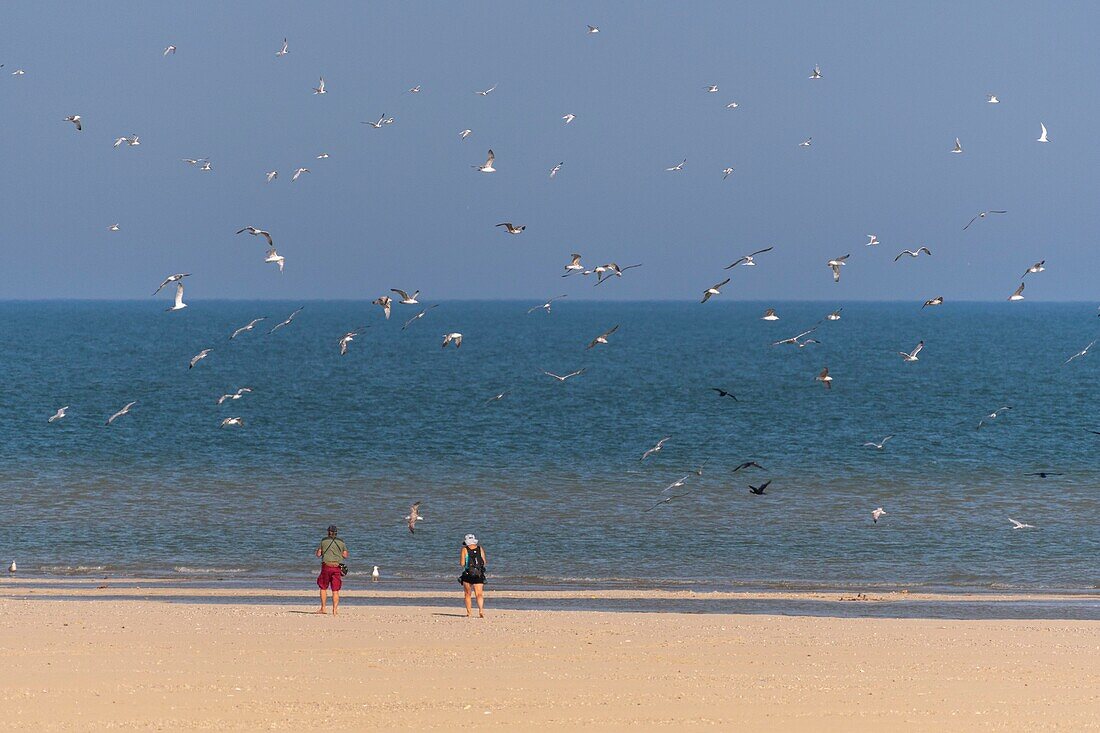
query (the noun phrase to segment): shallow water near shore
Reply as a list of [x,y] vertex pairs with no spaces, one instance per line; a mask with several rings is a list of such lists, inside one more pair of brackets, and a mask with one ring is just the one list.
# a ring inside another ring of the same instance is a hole
[[[0,552],[18,559],[21,577],[130,575],[257,582],[308,576],[323,527],[336,522],[351,550],[354,579],[379,564],[390,581],[446,585],[454,579],[462,534],[476,531],[488,551],[493,575],[511,587],[898,588],[1081,590],[1100,588],[1100,435],[1095,413],[1098,354],[1061,364],[1099,334],[1094,304],[951,304],[927,310],[905,303],[594,303],[556,302],[552,315],[524,313],[531,303],[447,302],[402,332],[412,308],[397,308],[390,322],[366,302],[309,302],[290,327],[265,333],[301,303],[200,302],[180,314],[164,314],[160,303],[0,303],[0,336],[7,345],[7,388],[0,397]],[[818,324],[820,344],[801,349],[769,345],[806,329],[843,304],[842,320]],[[686,475],[685,496],[652,510],[665,487]],[[362,323],[371,325],[341,358],[335,340]],[[426,519],[411,536],[401,519],[416,499]],[[461,350],[440,349],[441,333],[458,330],[466,336]],[[260,315],[270,321],[230,342],[229,332]],[[610,344],[586,352],[588,340],[619,323]],[[244,385],[255,391],[218,407],[216,397]],[[918,363],[904,364],[897,354],[926,341]],[[132,399],[133,413],[104,428],[106,417]],[[830,392],[812,379],[825,365],[836,378]],[[68,418],[49,426],[45,420],[60,405],[71,405]],[[588,369],[564,384],[540,374]],[[977,430],[981,417],[1006,404],[1014,408]],[[187,359],[208,346],[212,355],[189,371]],[[668,435],[663,451],[642,462],[641,453]],[[768,471],[731,471],[746,460],[758,460]],[[217,427],[228,415],[245,418],[241,430]],[[770,479],[766,496],[751,496],[746,487]],[[758,320],[766,306],[778,309],[779,323]],[[881,451],[860,444],[895,434]],[[728,388],[739,401],[719,398],[710,387]],[[878,505],[888,513],[876,526],[869,515]],[[1036,526],[1012,531],[1008,516]],[[1043,470],[1061,473],[1044,479],[1025,474]]]

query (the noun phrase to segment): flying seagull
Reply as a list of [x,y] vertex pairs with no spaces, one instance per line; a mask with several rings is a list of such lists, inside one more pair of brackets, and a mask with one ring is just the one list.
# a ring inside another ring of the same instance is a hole
[[492,149],[489,148],[486,162],[481,165],[476,165],[470,166],[481,172],[488,173],[496,172],[496,170],[493,166],[495,159],[495,155]]
[[121,409],[110,416],[106,421],[105,425],[109,426],[117,419],[128,414],[133,406],[137,404],[137,401],[133,401],[128,403]]
[[284,38],[281,49],[274,54],[278,57],[284,56],[288,54],[288,42],[286,38]]
[[108,231],[116,232],[120,230],[120,226],[118,223],[114,223],[108,227]]
[[277,170],[271,170],[265,174],[267,183],[270,183],[277,178],[278,174]]
[[181,310],[187,307],[187,304],[183,302],[184,286],[183,281],[176,281],[176,290],[174,304],[165,310],[168,311],[176,311]]
[[576,116],[572,113],[568,113],[563,115],[561,119],[563,119],[565,124],[570,124],[574,120]]
[[1044,124],[1041,121],[1041,134],[1037,141],[1043,143],[1048,143],[1049,141],[1047,131]]
[[485,90],[473,92],[477,95],[482,96],[486,96],[495,90],[497,85],[495,83],[493,86]]
[[831,389],[831,382],[833,381],[833,377],[829,375],[829,371],[826,366],[815,379],[815,380],[823,383],[826,389]]
[[233,426],[242,427],[244,426],[243,418],[239,417],[227,417],[222,420],[219,427],[235,427]]
[[409,513],[405,518],[407,522],[410,533],[415,533],[415,523],[424,519],[419,513],[419,508],[422,502],[418,501],[411,505]]
[[303,173],[311,173],[310,169],[303,167],[298,167],[293,173],[292,178],[292,182],[297,181]]
[[731,101],[726,105],[726,109],[736,109],[740,106],[739,105],[736,101]]
[[1012,406],[1004,406],[995,410],[991,413],[985,416],[979,423],[977,427],[979,429],[984,425],[986,420],[991,420],[996,419],[999,415],[1008,410],[1012,410]]
[[563,294],[552,298],[540,305],[535,306],[527,310],[528,315],[529,313],[542,309],[548,314],[551,312],[551,306],[554,301],[567,297],[567,296]]
[[664,443],[671,439],[670,435],[659,440],[655,446],[645,451],[639,460],[645,461],[650,455],[660,452],[662,450]]
[[442,348],[446,348],[449,344],[454,343],[456,348],[460,348],[463,340],[463,334],[456,332],[443,334]]
[[787,344],[796,345],[800,345],[800,339],[816,331],[816,326],[793,337],[773,342],[772,345],[782,345]]
[[175,54],[177,47],[171,44],[164,49],[162,56],[166,56],[170,54]]
[[896,262],[902,257],[907,255],[914,258],[918,256],[922,253],[924,253],[931,256],[931,251],[927,247],[923,246],[914,251],[907,249],[904,250],[895,257],[894,262]]
[[393,117],[387,118],[384,112],[376,122],[361,122],[361,124],[365,124],[370,126],[375,129],[381,129],[383,126],[391,124],[395,121]]
[[1030,274],[1039,273],[1045,271],[1045,259],[1034,264],[1026,270],[1022,277],[1026,277],[1027,274],[1032,273]]
[[417,94],[421,92],[422,85],[418,84],[406,91],[409,93]]
[[998,104],[1000,101],[996,95],[992,94],[987,94],[986,99],[987,103],[992,104]]
[[608,344],[608,337],[614,333],[620,326],[617,324],[609,330],[598,336],[589,343],[586,349],[591,349],[598,345],[604,345]]
[[382,295],[371,302],[373,304],[381,307],[387,320],[390,318],[392,303],[393,299],[389,296]]
[[461,139],[465,139],[470,136],[471,133],[472,135],[472,130],[470,129],[463,129],[459,134]]
[[761,318],[761,320],[771,321],[775,321],[780,320],[779,316],[776,313],[774,308],[767,308],[764,314]]
[[922,309],[925,307],[942,305],[944,301],[943,296],[937,296],[924,302],[921,308]]
[[918,361],[918,356],[917,356],[924,346],[924,342],[922,339],[911,352],[898,352],[905,362],[914,362]]
[[727,167],[722,170],[723,176],[723,180],[726,180],[734,171],[734,167]]
[[391,291],[401,296],[400,304],[418,304],[419,302],[417,299],[421,291],[417,290],[410,296],[406,291],[398,289],[391,289]]
[[546,371],[542,373],[546,375],[550,376],[563,383],[567,380],[573,377],[582,375],[586,370],[586,368],[582,368],[578,370],[562,376]]
[[1024,474],[1030,476],[1036,476],[1044,479],[1050,476],[1060,476],[1064,474],[1057,472],[1050,472],[1042,471],[1040,472],[1036,472]]
[[190,275],[190,273],[178,273],[169,276],[161,283],[152,295],[155,296],[167,285],[173,282],[177,282]]
[[283,327],[289,325],[293,321],[296,316],[304,308],[299,307],[290,314],[284,321],[277,324],[271,329],[269,330],[268,334],[272,334],[275,331]]
[[720,398],[729,397],[734,401],[737,402],[738,400],[734,394],[727,391],[721,388],[713,387],[712,386],[711,390],[716,392]]
[[886,442],[895,436],[892,434],[886,436],[880,441],[876,443],[872,441],[863,443],[863,447],[873,447],[879,450],[883,449]]
[[199,362],[207,357],[213,350],[212,348],[205,348],[198,353],[190,359],[189,364],[189,369],[192,369]]
[[230,337],[231,340],[234,339],[243,332],[250,331],[260,322],[266,320],[266,317],[261,317],[252,320],[247,324],[233,331]]
[[508,234],[517,235],[523,232],[527,226],[523,225],[514,225],[510,222],[503,222],[494,226],[497,227],[505,227]]
[[314,94],[326,94],[325,81],[323,77],[320,77],[318,86],[312,89]]
[[78,131],[82,130],[81,115],[72,115],[65,118],[65,120],[73,123]]
[[679,164],[675,165],[671,167],[668,167],[664,170],[671,172],[680,172],[683,168],[686,163],[686,158]]
[[712,286],[704,291],[703,297],[700,303],[705,303],[713,296],[720,294],[720,288],[729,283],[732,278],[726,278],[725,280]]
[[563,268],[567,271],[561,277],[566,277],[584,269],[580,262],[582,255],[577,253],[572,253],[570,263]]
[[767,487],[769,486],[772,481],[769,479],[762,484],[758,487],[750,485],[748,487],[751,494],[758,495],[765,495]]
[[217,401],[218,406],[222,404],[227,400],[237,400],[241,398],[243,394],[250,393],[253,389],[246,387],[238,388],[234,393],[225,394],[221,395]]
[[815,66],[809,77],[811,79],[817,80],[823,78],[820,68],[817,64]]
[[433,304],[427,308],[423,309],[403,324],[402,330],[406,330],[409,326],[418,320],[422,318],[432,309],[436,308],[438,304]]
[[748,255],[740,257],[740,258],[724,268],[723,269],[727,270],[739,265],[746,266],[755,266],[756,264],[754,258],[758,255],[772,251],[773,247],[771,246],[764,249],[756,251]]
[[362,330],[354,330],[344,334],[338,341],[340,356],[346,355],[348,348],[348,344],[354,340],[354,338],[361,334]]
[[960,142],[960,138],[956,137],[954,147],[951,152],[953,153],[960,154],[963,152],[963,149]]
[[834,282],[839,282],[840,276],[840,268],[846,264],[846,260],[850,257],[850,253],[843,256],[832,259],[827,262],[827,266],[833,271]]
[[597,26],[587,25],[587,34],[597,34],[601,31]]
[[250,235],[257,236],[263,236],[267,241],[269,246],[273,246],[273,241],[270,232],[251,226],[247,226],[241,229],[236,232],[238,235],[247,231]]
[[610,279],[612,275],[621,278],[623,272],[642,266],[641,263],[620,267],[615,263],[610,263],[602,268],[598,267],[593,270],[597,274],[598,279],[594,286],[596,286]]
[[66,417],[69,406],[64,406],[59,408],[52,416],[48,418],[48,423],[52,423],[65,417]]
[[564,162],[560,162],[555,165],[550,169],[549,174],[549,178],[553,179],[563,166]]
[[991,210],[980,212],[971,219],[965,227],[964,225],[963,231],[967,230],[976,221],[983,220],[990,214],[1004,214],[1008,212],[1005,210]]
[[136,146],[140,145],[140,137],[132,133],[130,136],[125,136],[117,138],[113,144],[113,147],[118,148],[125,142],[128,146]]
[[880,244],[879,239],[878,241],[877,235],[873,234],[869,234],[865,236],[867,236],[869,240],[866,244],[866,246],[874,246]]
[[264,262],[277,264],[279,271],[283,272],[285,261],[285,257],[278,254],[275,248],[271,248],[267,252]]
[[844,309],[840,308],[826,315],[825,320],[836,321],[841,319],[840,313]]
[[800,147],[810,147],[812,144],[812,137],[806,139],[800,143],[799,144]]
[[1008,301],[1019,301],[1024,299],[1023,292],[1025,285],[1023,282],[1020,285],[1012,295],[1008,297]]
[[873,510],[871,514],[872,515],[873,523],[877,524],[878,519],[887,514],[886,513],[883,508],[880,507]]
[[1096,343],[1096,339],[1089,344],[1082,350],[1071,356],[1063,363],[1063,365],[1067,364],[1075,359],[1086,355],[1092,347]]
[[1023,529],[1034,528],[1034,526],[1029,524],[1023,523],[1011,518],[1008,518],[1013,525],[1012,529]]

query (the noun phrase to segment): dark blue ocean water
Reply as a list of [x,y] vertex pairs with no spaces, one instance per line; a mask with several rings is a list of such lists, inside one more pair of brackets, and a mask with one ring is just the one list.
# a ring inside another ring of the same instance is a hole
[[[555,303],[552,315],[525,312],[532,303],[447,302],[403,332],[400,324],[417,309],[398,305],[390,322],[368,302],[194,302],[182,313],[165,313],[160,301],[0,303],[5,388],[0,394],[0,559],[16,558],[26,574],[302,577],[316,564],[311,552],[328,524],[338,523],[359,573],[378,563],[387,577],[436,582],[454,577],[462,535],[475,531],[489,552],[491,572],[501,583],[551,586],[564,581],[637,585],[929,586],[1086,589],[1100,587],[1100,445],[1097,391],[1100,349],[1063,367],[1061,362],[1100,335],[1094,304],[956,303],[922,311],[912,303],[848,303],[839,321],[820,323],[819,344],[802,349],[769,345],[816,324],[835,303]],[[647,512],[670,483],[686,475],[689,495]],[[426,519],[413,537],[401,520],[416,499]],[[342,332],[370,325],[342,358],[336,343]],[[139,401],[132,414],[105,428],[106,417],[130,400]],[[290,326],[267,336],[267,329],[301,304],[305,308]],[[229,332],[260,315],[270,320],[230,342]],[[619,323],[609,345],[585,351],[591,338]],[[926,340],[919,362],[906,365],[896,354]],[[463,332],[462,349],[439,348],[443,332]],[[255,391],[218,407],[216,397],[243,385]],[[588,369],[564,385],[540,374]],[[1014,408],[977,431],[980,418],[1005,404]],[[813,379],[824,365],[836,378],[829,392]],[[45,419],[60,405],[71,405],[69,417],[50,426]],[[768,471],[731,473],[744,460],[758,460]],[[642,451],[671,435],[660,453],[640,463]],[[186,362],[206,346],[215,351],[191,371]],[[746,485],[769,479],[767,496],[751,496]],[[218,428],[226,416],[242,416],[244,428]],[[860,444],[895,434],[882,452]],[[758,320],[768,305],[778,308],[780,322]],[[728,388],[740,401],[719,398],[710,387]],[[869,512],[880,505],[888,514],[874,526]],[[1043,479],[1024,475],[1041,469],[1064,474]],[[1008,516],[1037,527],[1012,531]]]

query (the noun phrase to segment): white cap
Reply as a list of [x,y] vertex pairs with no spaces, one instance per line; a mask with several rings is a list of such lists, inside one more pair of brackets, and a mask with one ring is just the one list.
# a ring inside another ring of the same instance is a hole
[[468,546],[478,545],[478,540],[474,534],[467,534],[464,538],[464,544]]

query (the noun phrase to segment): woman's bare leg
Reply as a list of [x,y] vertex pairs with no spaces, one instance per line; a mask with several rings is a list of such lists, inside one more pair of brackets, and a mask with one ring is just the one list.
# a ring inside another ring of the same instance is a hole
[[463,582],[464,594],[464,599],[467,618],[471,615],[472,608],[471,607],[471,584]]
[[[475,584],[474,589],[480,618],[484,618],[484,597],[483,584]],[[469,603],[467,603],[468,609],[469,607]]]

